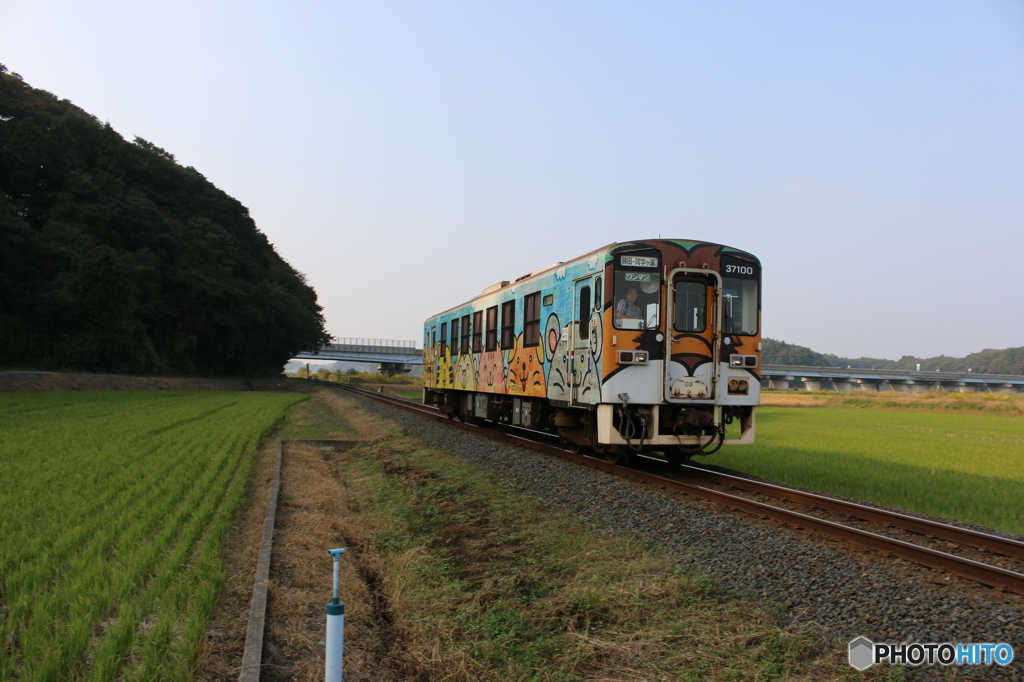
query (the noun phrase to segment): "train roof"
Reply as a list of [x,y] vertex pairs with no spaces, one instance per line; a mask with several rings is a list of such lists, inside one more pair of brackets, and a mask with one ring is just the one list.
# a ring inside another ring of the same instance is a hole
[[513,280],[503,280],[487,287],[479,294],[470,299],[428,317],[429,320],[461,307],[468,305],[480,298],[491,294],[504,288],[549,272],[567,264],[588,259],[594,255],[636,245],[638,246],[669,243],[681,246],[688,250],[698,246],[717,246],[727,250],[730,254],[743,256],[752,260],[760,266],[760,260],[754,255],[736,248],[712,242],[694,240],[657,238],[657,239],[634,240],[625,242],[614,242],[565,261],[560,261],[521,276]]

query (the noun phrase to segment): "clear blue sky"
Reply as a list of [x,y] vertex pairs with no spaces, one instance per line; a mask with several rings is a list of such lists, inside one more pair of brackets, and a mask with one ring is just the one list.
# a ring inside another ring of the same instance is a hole
[[758,254],[764,266],[764,334],[844,356],[954,355],[1024,344],[1024,3],[1019,0],[644,2],[280,2],[213,0],[168,2],[0,0],[0,60],[32,85],[70,100],[131,139],[138,135],[166,149],[248,206],[259,227],[316,289],[333,335],[417,339],[424,317],[474,296],[484,287],[613,242],[662,236],[718,241]]

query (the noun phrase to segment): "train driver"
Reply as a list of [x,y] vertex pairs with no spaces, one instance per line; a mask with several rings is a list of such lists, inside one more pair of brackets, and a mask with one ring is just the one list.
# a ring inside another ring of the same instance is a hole
[[634,319],[643,320],[643,312],[637,302],[639,294],[636,286],[631,286],[626,289],[625,297],[619,300],[616,306],[616,312],[615,317],[616,321],[624,319]]

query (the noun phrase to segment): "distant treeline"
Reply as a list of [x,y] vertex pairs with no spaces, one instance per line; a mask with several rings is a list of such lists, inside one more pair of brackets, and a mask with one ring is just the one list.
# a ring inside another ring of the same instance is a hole
[[765,337],[762,347],[762,360],[767,364],[884,369],[916,370],[918,363],[923,371],[968,372],[991,374],[1024,375],[1024,347],[997,350],[989,349],[960,358],[941,356],[929,358],[918,358],[911,356],[904,356],[897,360],[869,358],[845,358],[830,354],[818,353],[808,348]]
[[247,375],[278,373],[289,358],[328,339],[315,291],[276,252],[240,202],[218,189],[194,168],[177,165],[173,155],[139,137],[130,144],[108,125],[70,103],[28,85],[0,64],[0,365],[135,373]]

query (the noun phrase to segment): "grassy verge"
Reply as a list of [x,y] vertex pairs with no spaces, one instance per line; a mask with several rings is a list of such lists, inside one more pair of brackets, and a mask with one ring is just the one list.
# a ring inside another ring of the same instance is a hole
[[307,396],[281,394],[167,391],[167,392],[0,393],[0,464],[4,485],[0,487],[0,576],[0,679],[187,679],[225,576],[220,546],[242,498],[256,445],[289,406]]
[[1008,418],[1002,414],[945,412],[931,413],[915,409],[846,409],[831,407],[763,407],[759,409],[757,445],[725,448],[706,462],[748,472],[782,484],[795,485],[906,508],[919,513],[978,524],[1024,535],[1024,460],[1019,455],[1024,449],[1024,420]]
[[872,392],[864,390],[841,392],[775,391],[762,391],[761,405],[776,407],[818,407],[891,409],[938,412],[950,412],[974,414],[999,414],[1009,416],[1024,416],[1024,395],[981,393],[955,393],[947,391],[929,391],[920,393]]
[[[771,613],[758,605],[727,599],[703,578],[677,571],[660,551],[637,540],[585,528],[535,498],[527,498],[494,477],[419,442],[414,436],[385,425],[382,435],[341,453],[289,450],[293,468],[284,474],[296,528],[281,528],[282,537],[294,533],[297,552],[308,551],[309,577],[299,573],[303,560],[289,548],[289,575],[275,578],[281,605],[286,603],[298,629],[305,613],[315,614],[308,634],[278,633],[275,640],[320,653],[315,642],[329,585],[329,563],[321,547],[346,545],[341,588],[347,605],[347,679],[402,680],[679,680],[864,679],[845,664],[845,651],[824,652],[811,637],[778,627]],[[316,673],[289,661],[279,674],[297,677]],[[315,543],[310,540],[320,528],[329,528]]]

